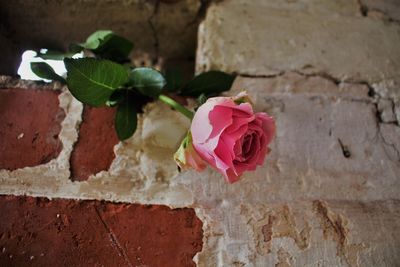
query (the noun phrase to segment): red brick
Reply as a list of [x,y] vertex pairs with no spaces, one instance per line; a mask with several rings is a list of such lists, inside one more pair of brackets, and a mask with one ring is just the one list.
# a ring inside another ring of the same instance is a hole
[[202,222],[197,218],[193,209],[186,208],[180,209],[171,209],[165,206],[155,205],[125,204],[119,204],[95,201],[81,201],[57,199],[51,200],[41,198],[6,196],[0,196],[0,213],[2,217],[0,221],[0,266],[138,266],[166,267],[191,266],[196,266],[192,260],[193,256],[202,249]]
[[114,120],[116,109],[104,107],[102,108],[94,108],[85,106],[83,113],[83,120],[80,127],[78,140],[73,150],[70,161],[71,167],[71,179],[74,181],[80,181],[87,180],[89,176],[104,170],[108,170],[115,156],[113,148],[119,141],[114,128]]
[[61,129],[60,123],[64,119],[65,114],[59,106],[58,96],[61,91],[36,89],[22,89],[15,88],[11,89],[0,89],[0,169],[14,170],[19,168],[35,166],[46,163],[58,156],[62,148],[62,144],[58,137]]

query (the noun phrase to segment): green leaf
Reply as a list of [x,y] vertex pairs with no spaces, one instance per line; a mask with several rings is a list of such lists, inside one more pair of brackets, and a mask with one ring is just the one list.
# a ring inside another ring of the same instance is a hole
[[114,91],[114,90],[123,85],[128,81],[128,74],[126,70],[123,66],[107,60],[100,60],[92,58],[70,59],[66,58],[64,61],[67,71],[67,81],[68,87],[71,92],[79,101],[92,106],[100,106],[105,104]]
[[78,50],[77,46],[86,49],[91,50],[93,53],[101,58],[108,59],[119,62],[123,62],[128,56],[133,47],[133,43],[128,40],[127,39],[117,35],[111,31],[107,30],[99,30],[92,34],[88,37],[85,43],[78,45],[75,44],[75,47],[69,47],[76,51]]
[[151,68],[140,67],[142,68],[136,68],[131,71],[130,76],[130,80],[129,84],[140,92],[144,95],[152,97],[158,97],[166,83],[165,79],[161,73]]
[[52,50],[47,50],[47,51],[43,53],[39,52],[37,53],[37,57],[39,57],[46,60],[62,60],[67,57],[71,57],[76,53],[65,53],[60,51]]
[[133,47],[133,43],[128,40],[124,38],[114,34],[109,34],[103,41],[97,49],[92,50],[94,53],[102,58],[109,59],[119,62],[125,62],[128,57]]
[[167,69],[165,73],[166,85],[164,89],[168,92],[177,92],[181,89],[183,81],[183,76],[181,71],[173,69]]
[[106,37],[112,34],[113,34],[113,32],[109,30],[100,30],[93,33],[89,36],[84,44],[82,44],[82,48],[83,47],[86,49],[91,49],[89,50],[97,49],[104,41]]
[[121,141],[125,140],[132,136],[136,130],[137,126],[137,113],[136,108],[132,101],[130,101],[129,97],[119,105],[117,111],[115,119],[115,127],[118,137]]
[[182,95],[192,96],[197,97],[202,94],[204,94],[207,96],[212,95],[216,95],[224,91],[228,91],[231,87],[235,78],[236,77],[223,72],[217,71],[210,71],[201,74],[197,76],[192,80],[182,89],[181,94]]
[[32,71],[38,76],[41,78],[51,80],[55,80],[65,83],[65,79],[57,74],[52,67],[48,64],[44,62],[31,62],[30,66],[31,66]]

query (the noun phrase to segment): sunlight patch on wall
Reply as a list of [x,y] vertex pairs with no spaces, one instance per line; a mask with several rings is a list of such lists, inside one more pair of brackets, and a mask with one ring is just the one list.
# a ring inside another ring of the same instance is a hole
[[[64,63],[62,60],[45,60],[37,56],[37,52],[32,50],[26,50],[22,55],[22,60],[17,72],[21,79],[28,80],[42,80],[48,82],[52,81],[44,79],[38,76],[32,71],[30,66],[32,62],[45,62],[51,66],[58,75],[65,77],[66,71]],[[73,56],[73,58],[78,58],[84,56],[80,53]],[[39,52],[44,53],[48,50],[44,49],[41,49]]]

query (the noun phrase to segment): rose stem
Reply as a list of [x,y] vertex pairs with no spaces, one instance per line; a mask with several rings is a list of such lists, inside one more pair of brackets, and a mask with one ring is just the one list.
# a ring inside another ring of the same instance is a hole
[[163,102],[172,107],[176,110],[178,111],[191,120],[193,119],[194,113],[177,102],[171,98],[167,96],[161,94],[158,98]]

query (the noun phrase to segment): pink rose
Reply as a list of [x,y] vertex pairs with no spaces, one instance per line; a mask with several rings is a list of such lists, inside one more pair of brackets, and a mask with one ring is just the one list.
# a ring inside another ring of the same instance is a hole
[[268,145],[274,136],[275,132],[275,123],[273,118],[262,112],[254,113],[252,106],[249,102],[248,98],[245,94],[241,94],[234,98],[228,97],[216,97],[208,99],[196,112],[191,125],[191,133],[193,148],[203,160],[207,162],[226,177],[227,181],[231,183],[237,181],[244,171],[255,170],[257,165],[262,165],[266,155],[269,151]]

